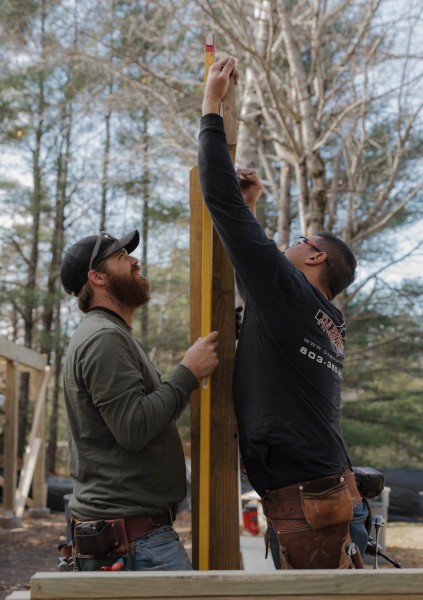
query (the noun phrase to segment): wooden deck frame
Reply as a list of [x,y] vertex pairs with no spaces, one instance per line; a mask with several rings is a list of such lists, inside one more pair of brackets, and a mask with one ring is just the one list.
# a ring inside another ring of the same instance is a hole
[[[5,360],[6,386],[4,441],[3,512],[0,518],[0,526],[7,527],[13,527],[20,524],[31,483],[33,483],[33,498],[31,510],[34,516],[44,515],[49,511],[46,507],[47,489],[45,482],[44,420],[46,390],[49,372],[46,356],[4,338],[0,336],[0,359]],[[19,485],[17,481],[18,461],[17,456],[18,434],[19,398],[19,373],[29,371],[32,375],[32,395],[34,399],[34,417],[28,445],[25,452]]]

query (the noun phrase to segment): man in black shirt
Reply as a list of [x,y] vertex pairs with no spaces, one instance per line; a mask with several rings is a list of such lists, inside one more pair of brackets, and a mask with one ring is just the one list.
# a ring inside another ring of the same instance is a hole
[[203,194],[217,232],[235,268],[238,288],[245,303],[245,313],[237,348],[233,386],[242,457],[250,482],[263,499],[265,513],[279,540],[279,556],[273,556],[277,565],[280,557],[282,568],[350,568],[358,553],[351,541],[348,525],[355,507],[361,506],[362,500],[356,486],[340,425],[340,400],[345,338],[345,322],[342,314],[331,301],[355,279],[356,258],[342,240],[327,232],[300,238],[283,253],[267,235],[252,213],[261,188],[256,172],[247,169],[242,172],[241,188],[228,153],[222,119],[219,115],[220,103],[226,92],[231,74],[237,79],[234,58],[220,60],[211,67],[204,95],[198,157],[199,175]]

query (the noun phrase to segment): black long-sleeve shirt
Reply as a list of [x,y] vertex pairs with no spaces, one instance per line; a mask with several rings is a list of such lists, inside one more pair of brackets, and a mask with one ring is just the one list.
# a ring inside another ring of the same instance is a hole
[[244,317],[237,348],[233,384],[234,401],[238,424],[241,454],[251,483],[261,496],[268,489],[273,489],[296,482],[337,473],[350,461],[341,433],[340,420],[340,399],[345,337],[345,326],[342,314],[284,255],[268,237],[244,201],[228,151],[221,116],[209,113],[202,118],[199,145],[198,163],[201,188],[215,227],[236,271],[239,290],[245,302]]

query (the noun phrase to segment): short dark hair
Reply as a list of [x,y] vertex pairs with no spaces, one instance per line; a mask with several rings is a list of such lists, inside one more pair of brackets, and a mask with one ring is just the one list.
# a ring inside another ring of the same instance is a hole
[[319,239],[319,247],[326,252],[328,259],[328,264],[327,268],[322,270],[322,282],[328,290],[330,294],[330,301],[334,298],[349,286],[355,280],[356,274],[357,261],[355,255],[346,243],[342,239],[329,232],[323,231],[315,234]]

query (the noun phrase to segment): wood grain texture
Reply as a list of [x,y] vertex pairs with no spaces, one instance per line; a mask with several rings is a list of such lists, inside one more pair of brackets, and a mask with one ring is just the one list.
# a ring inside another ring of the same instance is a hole
[[[201,335],[201,280],[202,246],[201,240],[202,230],[202,204],[203,200],[199,183],[197,165],[190,170],[190,344],[194,343]],[[200,422],[200,391],[198,387],[191,395],[190,400],[191,444],[191,485],[192,507],[191,511],[192,523],[192,560],[194,568],[198,568],[199,544],[198,534],[199,530],[199,505],[197,499],[199,498]]]
[[[214,231],[213,236],[212,302],[212,329],[219,331],[219,367],[212,377],[211,394],[211,446],[210,450],[211,466],[210,507],[210,551],[209,560],[211,569],[238,569],[240,565],[238,474],[238,441],[236,423],[232,400],[232,378],[235,349],[235,327],[234,276],[233,269],[220,241]],[[197,167],[190,171],[190,287],[191,343],[200,336],[201,326],[201,213],[203,200],[198,180]],[[192,559],[194,568],[198,568],[198,556],[199,488],[199,434],[200,418],[199,395],[198,390],[191,398],[192,527]]]
[[171,572],[115,573],[37,573],[31,579],[31,600],[72,600],[95,599],[110,600],[118,598],[122,600],[139,599],[201,598],[205,600],[213,598],[243,598],[251,600],[256,598],[311,599],[325,598],[347,600],[358,597],[362,599],[378,598],[415,600],[423,598],[423,569],[367,570],[360,571],[316,570],[281,571],[273,573],[257,573],[234,571]]
[[[213,231],[212,254],[212,330],[219,331],[219,367],[211,378],[210,453],[210,525],[208,565],[210,569],[239,569],[241,560],[239,533],[239,468],[237,427],[232,398],[232,382],[235,351],[235,289],[233,268],[215,231]],[[201,217],[203,202],[196,166],[190,171],[190,249],[191,273],[190,277],[191,323],[191,343],[199,337],[201,330],[201,277],[203,222]],[[192,560],[194,568],[199,567],[200,482],[200,394],[196,392],[191,401],[192,517]],[[237,124],[234,83],[232,79],[222,105],[222,113],[227,140],[233,162],[235,160]]]

